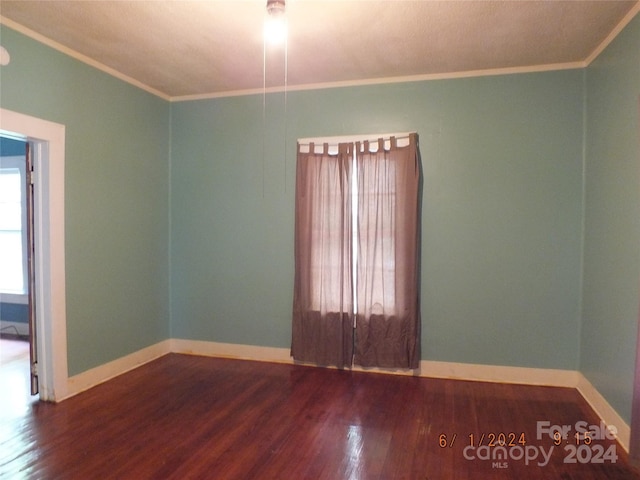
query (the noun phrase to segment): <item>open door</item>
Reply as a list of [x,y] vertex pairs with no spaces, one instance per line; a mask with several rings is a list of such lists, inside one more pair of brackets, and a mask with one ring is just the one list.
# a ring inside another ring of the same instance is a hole
[[[630,431],[629,458],[632,464],[637,467],[640,466],[640,302],[639,302],[638,325],[638,331],[636,345],[636,359],[634,385],[633,392]],[[640,95],[638,98],[638,138],[640,142]],[[640,291],[638,297],[640,301]],[[638,160],[640,166],[640,157]],[[640,188],[640,182],[637,187]]]
[[32,150],[30,145],[27,141],[25,154],[26,160],[25,190],[26,194],[26,229],[27,243],[28,311],[29,337],[30,363],[30,391],[31,395],[35,395],[39,393],[38,371],[37,338],[35,300],[35,264],[34,260],[35,252],[34,225],[34,164],[32,156]]
[[[637,345],[635,375],[632,402],[632,411],[630,429],[629,460],[636,467],[640,466],[640,328],[639,326],[637,341]],[[639,312],[638,323],[640,326],[640,314]]]

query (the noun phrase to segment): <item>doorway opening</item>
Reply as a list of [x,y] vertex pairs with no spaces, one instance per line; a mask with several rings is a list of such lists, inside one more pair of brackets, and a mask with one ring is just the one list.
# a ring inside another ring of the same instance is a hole
[[[38,399],[37,357],[34,286],[35,282],[34,266],[33,195],[34,186],[31,175],[30,145],[25,138],[15,138],[0,134],[0,266],[0,342],[0,388],[7,394],[3,396],[3,402],[9,402],[13,405],[27,404]],[[4,410],[11,405],[4,405]]]
[[65,126],[60,124],[0,108],[0,135],[24,140],[28,143],[34,171],[33,192],[33,276],[30,291],[33,295],[33,305],[36,313],[34,329],[37,334],[35,341],[38,362],[37,371],[37,383],[40,400],[57,401],[67,398],[69,387],[67,366],[65,280],[64,218],[64,168]]

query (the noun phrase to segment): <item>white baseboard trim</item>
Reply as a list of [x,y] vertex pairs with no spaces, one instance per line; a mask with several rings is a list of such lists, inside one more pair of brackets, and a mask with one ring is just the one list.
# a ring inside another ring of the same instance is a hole
[[[353,367],[353,371],[419,376],[428,377],[492,382],[565,387],[576,388],[579,374],[575,371],[471,364],[430,361],[422,360],[418,369],[412,370]],[[267,347],[192,340],[171,339],[171,352],[177,353],[237,359],[262,361],[293,364],[289,349],[285,348]]]
[[[180,339],[169,339],[69,378],[69,396],[73,395],[144,364],[168,353],[173,353],[258,361],[293,364],[289,349],[283,348]],[[436,378],[560,387],[577,388],[580,382],[590,385],[578,371],[457,363],[422,360],[418,370],[408,370],[354,367],[353,370],[374,373],[409,375]],[[586,392],[581,391],[584,397]]]
[[422,376],[436,378],[453,379],[490,382],[544,386],[564,387],[575,388],[578,381],[578,372],[570,370],[544,369],[538,368],[471,364],[422,360],[420,368]]
[[630,427],[620,416],[616,411],[582,373],[579,373],[579,380],[576,388],[583,397],[605,424],[616,428],[617,432],[617,440],[627,453],[629,452],[630,436]]
[[250,360],[281,363],[293,363],[289,350],[284,348],[269,347],[202,341],[178,339],[171,339],[171,352],[175,353],[246,360]]
[[170,340],[163,341],[107,363],[68,378],[66,395],[62,398],[56,400],[57,402],[75,395],[98,385],[169,353],[170,353]]
[[[435,378],[542,386],[574,388],[578,391],[601,419],[608,425],[616,427],[619,443],[628,453],[630,433],[630,427],[626,423],[594,386],[578,371],[458,363],[423,360],[417,370],[372,369],[356,367],[353,371],[407,375]],[[169,339],[69,378],[67,398],[129,371],[169,353],[174,353],[203,356],[290,364],[294,363],[288,348],[268,347],[182,339]]]
[[22,336],[29,336],[29,327],[28,323],[17,322],[1,320],[0,323],[0,328],[3,333],[16,334]]

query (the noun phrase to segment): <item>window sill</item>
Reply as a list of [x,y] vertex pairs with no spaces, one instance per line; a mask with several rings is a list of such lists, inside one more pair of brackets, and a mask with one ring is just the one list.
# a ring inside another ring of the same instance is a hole
[[19,304],[24,305],[28,304],[28,295],[24,294],[8,293],[0,292],[0,303],[15,304]]

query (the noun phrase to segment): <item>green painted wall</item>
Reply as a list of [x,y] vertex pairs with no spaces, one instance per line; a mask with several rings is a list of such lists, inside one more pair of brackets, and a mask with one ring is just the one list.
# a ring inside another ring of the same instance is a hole
[[636,17],[631,23],[587,70],[586,133],[586,196],[583,316],[580,369],[626,421],[630,422],[636,349],[636,338],[639,306],[640,250],[640,124],[638,119],[640,102],[640,17]]
[[11,56],[10,65],[0,68],[0,107],[66,125],[65,191],[66,291],[69,375],[75,374],[118,358],[169,337],[168,218],[168,199],[169,103],[38,43],[4,26],[0,26],[0,40]]
[[66,125],[66,252],[69,373],[73,375],[170,337],[280,347],[289,346],[293,264],[293,202],[296,138],[416,130],[420,135],[424,174],[422,272],[423,359],[548,368],[581,369],[624,418],[629,419],[638,306],[639,248],[638,105],[640,24],[637,18],[589,69],[296,92],[281,94],[267,95],[263,121],[263,98],[259,95],[169,104],[0,25],[0,41],[12,54],[12,63],[0,69],[0,106]]
[[422,274],[423,359],[532,367],[578,369],[579,353],[582,189],[583,71],[568,71],[293,92],[284,100],[283,95],[268,95],[263,125],[263,97],[259,95],[172,104],[171,196],[172,200],[172,337],[278,347],[289,347],[293,273],[293,223],[296,138],[415,130],[419,133],[424,173]]

